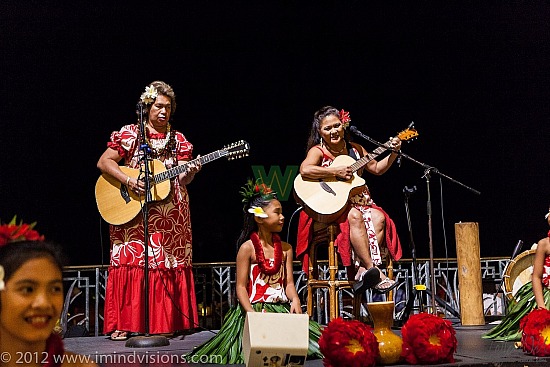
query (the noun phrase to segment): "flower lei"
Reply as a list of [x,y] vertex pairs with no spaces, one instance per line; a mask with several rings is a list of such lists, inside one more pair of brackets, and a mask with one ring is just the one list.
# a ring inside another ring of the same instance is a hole
[[342,109],[339,113],[339,118],[342,123],[344,127],[344,129],[348,127],[350,122],[351,122],[350,114],[349,112]]
[[319,340],[319,344],[320,350],[324,357],[323,362],[325,367],[366,367],[375,366],[376,360],[380,354],[378,341],[369,326],[356,320],[350,320],[346,321],[339,317],[331,321],[323,331]]
[[523,351],[531,355],[544,357],[545,356],[550,356],[550,311],[545,309],[535,309],[521,319],[520,324],[520,330],[522,330],[522,336],[521,340]]
[[[174,144],[175,144],[174,135],[171,131],[171,125],[168,123],[163,145],[156,144],[152,143],[149,139],[149,135],[147,132],[145,135],[145,140],[147,144],[151,149],[155,157],[159,157],[164,155],[173,148]],[[155,139],[159,139],[157,136],[160,134],[152,134],[151,138]],[[146,127],[147,131],[149,129]]]
[[428,313],[419,313],[410,317],[401,330],[403,345],[402,355],[409,364],[423,364],[454,363],[454,353],[457,348],[457,344],[456,333],[449,321]]
[[[36,224],[36,222],[30,224],[26,224],[21,221],[18,225],[15,215],[8,224],[4,224],[0,225],[0,246],[8,244],[6,243],[23,241],[27,240],[32,241],[40,241],[44,240],[44,236],[39,234],[37,231],[33,229]],[[4,276],[5,274],[3,266],[0,265],[0,292],[5,288]]]
[[256,259],[260,268],[261,272],[267,275],[273,275],[277,273],[280,269],[282,261],[282,246],[280,237],[275,233],[272,234],[272,238],[274,247],[274,261],[272,266],[269,265],[265,258],[263,248],[259,237],[257,233],[253,232],[250,236],[252,242],[255,250]]
[[141,94],[140,98],[141,102],[142,102],[146,105],[150,104],[154,102],[158,96],[158,92],[154,86],[150,85],[146,86],[145,91]]

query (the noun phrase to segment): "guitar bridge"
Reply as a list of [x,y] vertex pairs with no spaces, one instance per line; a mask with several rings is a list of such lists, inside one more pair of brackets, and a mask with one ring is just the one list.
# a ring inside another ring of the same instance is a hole
[[336,192],[325,182],[324,181],[320,181],[320,185],[323,190],[333,195],[334,196],[336,196]]
[[130,196],[128,190],[128,189],[126,185],[121,185],[120,188],[120,194],[122,198],[123,198],[127,205],[131,200]]

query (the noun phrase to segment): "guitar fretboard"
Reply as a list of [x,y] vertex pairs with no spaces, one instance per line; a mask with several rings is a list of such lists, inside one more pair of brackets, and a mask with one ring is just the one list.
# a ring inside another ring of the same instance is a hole
[[154,180],[155,184],[168,180],[186,171],[188,165],[200,162],[201,165],[205,164],[225,156],[227,155],[227,151],[222,149],[205,155],[185,163],[185,164],[171,168],[161,173],[154,175]]
[[350,167],[352,168],[353,172],[355,172],[360,169],[369,162],[388,149],[385,145],[387,144],[387,143],[383,145],[385,146],[381,146],[377,148],[372,152],[363,157],[358,160],[353,164]]

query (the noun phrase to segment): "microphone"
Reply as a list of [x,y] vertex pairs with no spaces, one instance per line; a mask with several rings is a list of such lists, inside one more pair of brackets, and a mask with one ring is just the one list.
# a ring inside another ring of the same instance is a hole
[[360,133],[356,126],[352,126],[354,125],[350,126],[350,131],[357,135],[360,135]]

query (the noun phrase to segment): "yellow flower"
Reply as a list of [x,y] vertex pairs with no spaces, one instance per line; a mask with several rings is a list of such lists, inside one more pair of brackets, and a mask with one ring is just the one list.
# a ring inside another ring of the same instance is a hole
[[254,214],[254,216],[263,218],[267,218],[268,216],[263,210],[261,207],[253,206],[247,210],[249,211],[247,212]]

